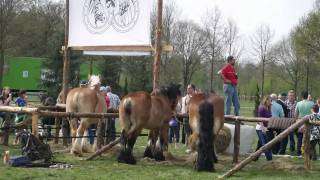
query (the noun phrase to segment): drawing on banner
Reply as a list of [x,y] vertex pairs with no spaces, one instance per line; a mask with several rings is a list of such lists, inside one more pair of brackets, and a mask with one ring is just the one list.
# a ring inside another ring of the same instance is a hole
[[83,13],[83,17],[84,23],[89,32],[96,34],[102,34],[111,27],[118,32],[124,33],[130,31],[136,24],[139,18],[139,4],[137,0],[86,0],[84,6]]

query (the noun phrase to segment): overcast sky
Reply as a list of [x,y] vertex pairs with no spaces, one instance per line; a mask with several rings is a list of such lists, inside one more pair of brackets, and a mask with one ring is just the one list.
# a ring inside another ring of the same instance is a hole
[[234,20],[237,24],[241,33],[244,34],[249,34],[254,32],[259,25],[263,23],[269,25],[271,29],[273,29],[275,33],[275,39],[279,39],[283,36],[288,34],[293,27],[298,23],[300,18],[306,15],[312,8],[315,0],[176,0],[177,4],[182,10],[182,18],[192,19],[197,22],[201,22],[201,18],[203,16],[207,9],[213,9],[216,5],[220,9],[224,18],[230,18]]
[[[312,10],[315,0],[175,0],[182,13],[180,19],[191,19],[201,24],[201,18],[204,17],[205,11],[213,9],[216,5],[221,10],[222,16],[225,19],[231,18],[238,26],[240,35],[244,42],[245,46],[245,51],[242,57],[242,61],[249,61],[247,56],[250,49],[250,45],[249,36],[254,33],[259,25],[263,24],[267,24],[274,33],[274,37],[273,41],[279,40],[283,37],[288,35],[293,27],[298,24],[300,19],[308,14]],[[171,0],[166,0],[163,2],[170,1]]]

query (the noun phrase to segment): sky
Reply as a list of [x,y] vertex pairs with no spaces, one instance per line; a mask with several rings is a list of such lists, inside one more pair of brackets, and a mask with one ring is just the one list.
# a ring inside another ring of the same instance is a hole
[[[274,36],[273,40],[276,41],[288,35],[293,27],[297,25],[302,17],[307,15],[312,10],[315,0],[175,0],[182,13],[180,19],[190,19],[200,23],[206,11],[213,9],[217,6],[221,11],[222,17],[225,19],[231,18],[237,25],[239,29],[239,33],[245,41],[248,41],[248,37],[254,33],[259,25],[264,24],[269,25],[270,29],[274,32]],[[166,2],[171,0],[165,0]]]
[[270,28],[274,30],[275,34],[275,39],[281,39],[282,36],[287,35],[294,26],[298,24],[300,18],[306,15],[312,10],[315,0],[195,0],[175,0],[179,8],[181,8],[182,12],[181,18],[191,19],[197,22],[201,23],[201,19],[204,15],[206,11],[212,9],[216,6],[220,9],[222,13],[222,17],[226,18],[230,18],[234,20],[237,24],[241,34],[249,34],[254,32],[260,24],[266,24],[270,26]]

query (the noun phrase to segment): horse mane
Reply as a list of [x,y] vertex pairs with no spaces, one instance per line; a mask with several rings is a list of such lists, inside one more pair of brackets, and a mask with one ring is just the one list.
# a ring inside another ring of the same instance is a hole
[[179,96],[181,96],[180,86],[181,86],[180,84],[176,84],[170,83],[169,86],[162,86],[159,91],[159,94],[163,96],[165,96],[169,98],[169,100],[174,100]]

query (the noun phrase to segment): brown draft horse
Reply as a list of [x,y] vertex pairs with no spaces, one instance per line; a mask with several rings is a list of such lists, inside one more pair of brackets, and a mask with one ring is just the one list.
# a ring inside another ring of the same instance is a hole
[[[86,87],[79,88],[75,88],[70,91],[67,96],[66,103],[66,112],[72,112],[93,113],[106,113],[107,109],[104,96],[100,94],[99,90],[95,89],[91,89]],[[99,122],[99,118],[90,118],[84,117],[80,119],[80,126],[78,128],[78,119],[74,118],[70,119],[70,124],[72,137],[79,136],[81,137],[87,130],[91,124],[95,124]],[[72,144],[71,153],[77,155],[81,156],[83,151],[87,152],[91,150],[86,146],[88,143],[88,138],[74,138]],[[100,84],[100,77],[96,76],[91,76],[89,83],[96,82],[97,86]]]
[[216,155],[214,148],[214,141],[221,128],[224,126],[224,99],[220,96],[213,93],[202,93],[194,95],[190,100],[189,109],[189,123],[192,130],[192,134],[189,139],[190,145],[192,151],[197,151],[197,157],[195,162],[194,167],[197,171],[213,171],[214,167],[213,163],[218,161]]
[[177,100],[181,93],[179,89],[181,86],[172,84],[167,87],[163,87],[157,92],[152,95],[146,92],[136,92],[130,93],[123,98],[119,107],[119,120],[122,131],[120,144],[121,148],[118,158],[119,163],[135,164],[136,161],[132,154],[133,147],[137,138],[140,134],[143,128],[150,130],[148,138],[148,143],[145,151],[144,156],[157,159],[155,160],[166,160],[162,152],[167,150],[168,144],[168,135],[169,119],[173,116],[173,112],[177,103]]

